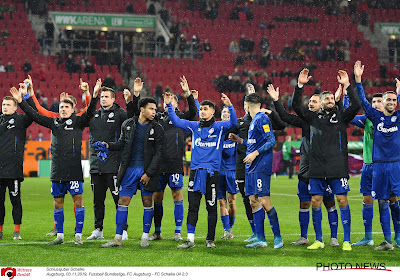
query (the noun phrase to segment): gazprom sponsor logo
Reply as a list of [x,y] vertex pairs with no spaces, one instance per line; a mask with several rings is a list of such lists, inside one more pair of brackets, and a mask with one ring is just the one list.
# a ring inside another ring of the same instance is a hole
[[379,123],[377,126],[377,130],[384,133],[389,133],[398,131],[398,127],[396,126],[388,128],[386,128],[384,127],[384,123]]
[[195,146],[200,147],[216,147],[217,145],[217,143],[215,142],[201,142],[201,138],[197,138],[195,141]]

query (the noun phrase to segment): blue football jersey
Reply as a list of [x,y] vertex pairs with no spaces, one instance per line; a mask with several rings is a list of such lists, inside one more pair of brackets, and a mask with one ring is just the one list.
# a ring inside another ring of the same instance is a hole
[[236,159],[237,155],[236,150],[236,143],[231,141],[229,139],[225,140],[223,144],[223,148],[221,166],[220,170],[223,171],[235,170],[236,168]]
[[169,117],[174,125],[187,131],[192,133],[191,169],[194,170],[199,168],[210,169],[216,171],[220,171],[223,148],[225,134],[228,130],[237,125],[237,118],[233,106],[228,107],[230,114],[230,121],[217,121],[207,127],[201,127],[200,122],[194,121],[188,121],[177,117],[171,104],[167,104]]
[[374,126],[373,147],[372,158],[373,162],[381,162],[400,161],[400,111],[395,111],[391,116],[385,116],[384,113],[372,108],[368,101],[365,97],[364,91],[361,83],[357,83],[357,92],[361,101],[363,107],[366,113],[366,116],[370,119]]
[[252,120],[249,128],[247,144],[247,148],[246,155],[247,155],[257,150],[261,153],[257,156],[253,162],[246,164],[246,173],[263,172],[272,175],[273,147],[275,144],[275,138],[272,129],[272,125],[267,115],[262,112],[258,112]]

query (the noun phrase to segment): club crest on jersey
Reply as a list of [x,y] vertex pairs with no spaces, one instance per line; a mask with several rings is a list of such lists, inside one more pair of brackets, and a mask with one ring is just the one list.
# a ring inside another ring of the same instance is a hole
[[127,127],[128,132],[131,128],[130,126],[127,126]]
[[397,116],[392,116],[391,118],[391,122],[396,122],[397,118]]
[[381,117],[380,120],[383,121],[384,121],[384,117]]
[[336,114],[334,113],[330,119],[330,122],[333,123],[338,123],[338,120],[336,118]]
[[152,127],[149,133],[151,135],[155,134],[154,133],[154,129]]
[[72,120],[70,119],[69,118],[66,122],[67,125],[71,125],[72,124]]
[[13,118],[9,120],[9,124],[14,124],[15,122],[15,120]]
[[212,134],[214,132],[214,128],[212,128],[209,130],[209,134]]
[[114,117],[114,113],[112,111],[108,116],[109,118],[113,118]]
[[99,114],[97,114],[96,113],[95,118],[99,117]]

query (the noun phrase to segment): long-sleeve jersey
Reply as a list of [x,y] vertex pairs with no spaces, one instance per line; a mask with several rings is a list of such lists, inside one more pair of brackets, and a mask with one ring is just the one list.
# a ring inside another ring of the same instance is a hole
[[226,171],[235,170],[236,168],[236,161],[237,155],[236,148],[237,144],[228,139],[224,141],[223,146],[222,158],[221,162],[221,166],[220,170],[222,171]]
[[365,97],[364,89],[361,83],[357,83],[357,93],[361,101],[362,106],[366,113],[367,118],[373,123],[373,138],[372,161],[375,162],[385,162],[400,161],[400,134],[399,129],[400,115],[399,111],[395,111],[392,115],[388,116],[381,112],[373,108]]
[[198,121],[190,121],[181,119],[177,117],[171,104],[167,104],[169,117],[174,125],[187,131],[192,133],[191,169],[194,170],[199,168],[208,169],[216,171],[220,171],[223,146],[225,133],[237,124],[237,118],[233,106],[228,107],[230,114],[230,121],[221,121],[215,122],[209,126],[203,128]]
[[269,119],[263,112],[258,112],[252,120],[249,129],[247,143],[247,148],[246,155],[258,150],[259,154],[251,163],[246,163],[246,172],[248,173],[263,172],[272,175],[273,146],[275,145],[275,138],[273,133],[271,121]]

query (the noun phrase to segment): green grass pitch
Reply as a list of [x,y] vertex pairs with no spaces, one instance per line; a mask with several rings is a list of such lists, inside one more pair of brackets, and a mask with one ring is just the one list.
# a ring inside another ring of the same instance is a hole
[[[272,249],[273,237],[267,218],[265,224],[268,247],[252,249],[245,248],[243,240],[249,236],[250,230],[240,193],[237,198],[237,216],[233,231],[235,238],[226,241],[219,239],[223,234],[222,223],[218,218],[216,237],[217,249],[208,249],[205,245],[207,218],[204,199],[202,201],[196,232],[196,248],[180,251],[175,247],[179,244],[173,240],[174,227],[173,208],[173,201],[168,188],[166,190],[164,204],[164,216],[162,228],[163,240],[151,242],[150,247],[141,248],[139,244],[142,231],[142,218],[143,210],[139,194],[133,198],[130,206],[128,219],[129,227],[128,232],[130,240],[124,242],[124,246],[120,248],[100,248],[101,244],[115,236],[115,209],[109,193],[106,200],[106,215],[104,223],[104,240],[86,241],[82,247],[76,247],[73,242],[74,234],[74,219],[70,194],[65,198],[65,222],[64,227],[66,244],[55,246],[48,246],[44,243],[53,239],[44,235],[53,228],[53,204],[51,195],[49,178],[27,178],[22,184],[23,224],[21,228],[22,241],[12,241],[13,224],[11,214],[11,207],[7,194],[6,203],[6,216],[4,228],[4,239],[0,241],[0,259],[3,266],[168,266],[314,266],[318,263],[347,262],[354,264],[363,262],[385,263],[387,267],[400,266],[400,248],[393,251],[375,251],[370,247],[353,247],[352,252],[345,252],[339,247],[333,248],[329,246],[330,233],[326,210],[323,211],[323,229],[326,246],[323,250],[313,251],[307,250],[305,246],[296,247],[289,244],[299,237],[297,185],[297,180],[288,180],[287,176],[278,176],[277,179],[272,178],[271,187],[271,198],[278,214],[282,235],[285,245],[283,249]],[[363,237],[362,206],[362,197],[359,191],[359,177],[350,179],[349,203],[352,217],[352,242],[356,242]],[[84,184],[84,201],[86,213],[83,235],[84,241],[93,229],[93,197],[88,178]],[[379,222],[378,207],[375,203],[373,228],[375,244],[379,244],[383,239]],[[183,226],[182,237],[186,238],[187,191],[185,187],[184,197],[185,217]],[[316,239],[310,219],[309,232],[310,243]],[[339,230],[338,239],[342,244],[343,233],[339,215]],[[185,177],[184,181],[186,186],[189,178]]]

